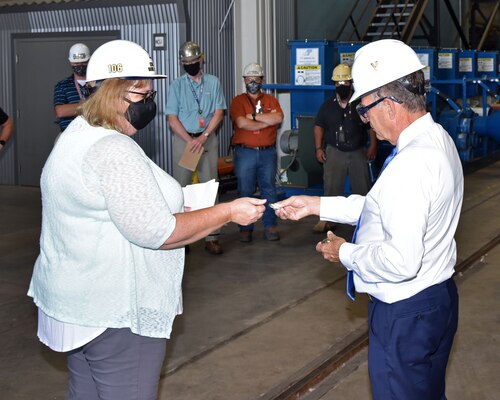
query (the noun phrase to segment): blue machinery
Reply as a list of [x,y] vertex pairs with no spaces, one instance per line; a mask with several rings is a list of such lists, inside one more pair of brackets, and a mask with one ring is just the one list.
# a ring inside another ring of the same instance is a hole
[[[478,158],[486,157],[500,148],[500,89],[498,52],[469,50],[422,48],[414,48],[423,64],[427,66],[424,70],[425,78],[430,81],[431,90],[427,97],[428,107],[434,118],[447,130],[457,146],[461,160],[466,163]],[[315,158],[315,151],[313,130],[314,118],[324,100],[334,94],[331,75],[334,66],[341,62],[352,64],[355,52],[365,43],[357,42],[309,41],[290,41],[291,55],[291,84],[267,84],[263,88],[290,93],[290,130],[280,132],[278,136],[278,145],[282,155],[279,161],[281,187],[286,188],[312,188],[322,185],[322,168]],[[387,143],[381,142],[378,147],[382,162],[390,148]],[[497,101],[497,108],[490,106]]]

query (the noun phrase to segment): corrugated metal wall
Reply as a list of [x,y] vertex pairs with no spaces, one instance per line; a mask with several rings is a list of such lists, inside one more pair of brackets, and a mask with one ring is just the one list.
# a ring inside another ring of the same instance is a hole
[[[183,10],[176,3],[103,7],[101,8],[44,9],[39,11],[32,5],[28,12],[0,14],[0,72],[1,76],[0,93],[0,104],[6,104],[4,110],[11,115],[15,111],[9,108],[13,96],[12,49],[11,35],[17,33],[44,33],[115,30],[121,32],[121,37],[141,44],[152,56],[158,71],[168,74],[169,80],[157,81],[158,97],[158,118],[140,134],[135,137],[148,155],[161,167],[170,172],[172,168],[170,155],[171,139],[165,118],[163,114],[168,91],[168,83],[183,73],[180,67],[177,56],[179,46],[186,38],[197,41],[206,55],[205,71],[220,78],[228,106],[235,95],[234,80],[234,29],[233,0],[189,0],[180,3],[186,4],[188,16],[188,32],[185,31]],[[290,56],[286,40],[295,38],[295,0],[272,0],[274,9],[274,36],[276,83],[287,83],[290,79]],[[0,156],[0,184],[15,184],[15,150],[12,141]],[[227,111],[219,131],[220,155],[228,155],[232,133],[232,125]],[[152,33],[165,33],[167,40],[167,51],[157,51],[153,50]]]
[[[231,4],[232,0],[214,0],[210,1],[196,0],[188,0],[188,13],[190,17],[190,39],[198,43],[205,55],[205,72],[212,74],[218,77],[224,92],[228,109],[235,92],[233,85],[234,77],[234,35],[233,31],[234,27],[233,23],[234,19]],[[228,154],[232,132],[232,126],[227,109],[220,128],[219,129],[219,154],[223,156]],[[228,11],[226,22],[222,24]]]
[[295,14],[296,16],[296,0],[275,0],[274,26],[276,42],[275,53],[275,61],[276,83],[286,84],[291,83],[291,51],[287,41],[296,39]]
[[[12,98],[13,100],[13,90],[12,86],[13,76],[11,68],[11,34],[15,28],[19,29],[23,29],[23,24],[19,23],[15,20],[10,18],[3,18],[4,16],[0,15],[0,96],[0,106],[9,116],[13,117],[14,112]],[[0,184],[14,184],[16,175],[15,166],[15,154],[14,141],[11,139],[0,153]]]
[[[17,33],[42,33],[119,30],[122,38],[141,44],[152,57],[158,71],[167,74],[170,78],[178,75],[178,62],[177,57],[179,41],[184,39],[185,34],[180,30],[177,4],[155,4],[153,5],[129,6],[98,8],[33,11],[18,14],[14,13],[0,14],[0,42],[2,47],[0,54],[0,67],[2,82],[0,89],[0,104],[5,104],[10,106],[14,88],[12,86],[13,74],[11,70],[12,64],[12,42],[11,35]],[[157,102],[158,106],[158,118],[140,134],[135,137],[148,155],[161,167],[170,171],[169,161],[170,139],[167,129],[166,117],[163,115],[168,91],[168,80],[156,81],[158,92]],[[15,184],[15,151],[12,140],[7,150],[0,155],[0,184]],[[167,40],[167,51],[153,50],[152,33],[165,33]],[[14,111],[6,105],[4,110],[12,116]]]

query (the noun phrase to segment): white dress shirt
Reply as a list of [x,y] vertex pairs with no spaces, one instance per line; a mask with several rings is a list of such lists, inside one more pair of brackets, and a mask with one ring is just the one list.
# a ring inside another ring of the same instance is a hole
[[345,243],[340,247],[339,259],[347,269],[353,271],[356,291],[366,293],[386,303],[391,303],[408,298],[429,287],[449,279],[453,274],[456,261],[456,245],[454,237],[460,214],[463,197],[463,175],[462,166],[455,146],[449,134],[427,114],[414,122],[401,133],[397,143],[397,154],[366,196],[353,195],[348,197],[321,197],[320,218],[355,225],[361,216],[355,244]]

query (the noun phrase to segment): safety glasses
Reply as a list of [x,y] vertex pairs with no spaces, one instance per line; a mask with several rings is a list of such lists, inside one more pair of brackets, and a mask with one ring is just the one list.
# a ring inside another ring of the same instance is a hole
[[130,91],[130,90],[126,92],[139,95],[142,95],[143,97],[142,101],[145,103],[147,103],[153,101],[154,101],[155,97],[156,97],[157,91],[154,90],[146,92],[142,92]]
[[399,100],[393,96],[384,96],[369,104],[370,105],[363,106],[360,102],[357,106],[356,109],[360,117],[365,124],[369,121],[367,114],[369,110],[377,105],[386,99],[392,100],[393,101],[399,104],[402,104],[402,101]]

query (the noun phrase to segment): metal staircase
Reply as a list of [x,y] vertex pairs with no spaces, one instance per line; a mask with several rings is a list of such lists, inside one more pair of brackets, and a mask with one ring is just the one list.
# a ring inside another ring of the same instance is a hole
[[[351,22],[352,30],[349,36],[349,40],[353,40],[372,41],[387,38],[393,38],[401,40],[407,43],[410,42],[421,19],[429,0],[368,0],[362,1],[358,0],[354,2],[348,18],[340,30],[339,37],[346,27],[348,22]],[[361,26],[366,26],[362,34],[358,29]]]
[[[500,0],[469,0],[469,9],[464,17],[459,19],[454,10],[450,0],[382,0],[355,0],[348,15],[336,36],[336,41],[372,41],[387,38],[393,38],[401,40],[408,44],[414,39],[426,39],[430,46],[441,47],[440,33],[441,27],[440,19],[441,7],[446,9],[458,35],[455,39],[458,47],[468,49],[483,49],[496,50],[500,49],[500,27],[497,16],[500,12]],[[430,21],[424,14],[430,3],[434,6],[431,14],[434,20]],[[417,35],[415,35],[418,26],[420,28]]]
[[404,1],[392,0],[379,0],[370,20],[361,39],[371,41],[384,38],[396,38],[405,42],[409,42],[413,35],[428,2],[428,0],[408,0]]

